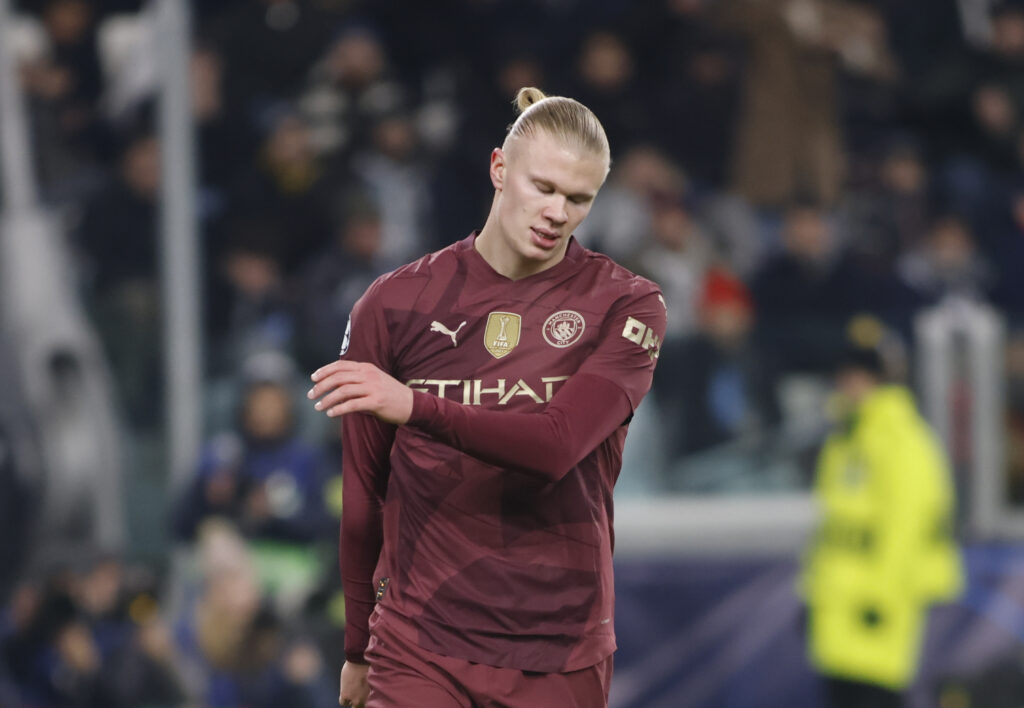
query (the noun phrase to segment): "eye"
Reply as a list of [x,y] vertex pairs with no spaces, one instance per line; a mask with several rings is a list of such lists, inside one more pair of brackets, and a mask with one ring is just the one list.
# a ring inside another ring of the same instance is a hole
[[550,185],[538,182],[533,183],[541,193],[546,194],[550,194],[554,191],[552,186]]
[[590,198],[582,196],[575,196],[570,198],[571,202],[578,205],[583,205],[590,202]]

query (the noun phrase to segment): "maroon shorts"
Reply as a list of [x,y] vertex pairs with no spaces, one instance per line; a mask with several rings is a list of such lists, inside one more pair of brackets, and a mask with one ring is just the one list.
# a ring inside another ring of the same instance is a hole
[[423,649],[377,617],[365,656],[370,664],[368,676],[370,691],[366,708],[597,708],[607,706],[613,663],[612,656],[591,667],[568,673],[538,673],[490,666],[435,654]]

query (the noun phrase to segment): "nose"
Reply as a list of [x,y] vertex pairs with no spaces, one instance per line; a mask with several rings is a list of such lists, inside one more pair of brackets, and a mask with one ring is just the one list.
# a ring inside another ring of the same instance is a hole
[[561,225],[567,222],[568,216],[566,206],[567,201],[565,195],[555,194],[548,202],[543,212],[543,216],[555,225]]

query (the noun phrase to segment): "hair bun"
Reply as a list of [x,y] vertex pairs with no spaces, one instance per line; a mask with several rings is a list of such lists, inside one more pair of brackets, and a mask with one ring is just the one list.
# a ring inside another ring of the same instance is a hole
[[531,106],[547,97],[540,89],[533,87],[525,87],[518,90],[514,103],[518,114],[521,113]]

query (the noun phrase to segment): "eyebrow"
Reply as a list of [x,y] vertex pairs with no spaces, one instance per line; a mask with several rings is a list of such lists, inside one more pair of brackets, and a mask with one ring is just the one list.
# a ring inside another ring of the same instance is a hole
[[[568,198],[576,200],[579,199],[591,200],[596,197],[596,193],[578,192],[580,193],[567,194]],[[535,182],[551,188],[558,191],[557,189],[557,185],[545,178],[537,176],[532,176],[532,180]]]

